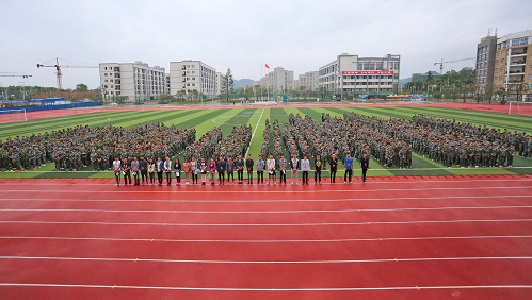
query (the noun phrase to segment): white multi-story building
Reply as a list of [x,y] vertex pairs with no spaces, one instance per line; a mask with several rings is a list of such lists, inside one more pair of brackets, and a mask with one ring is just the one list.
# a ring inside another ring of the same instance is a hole
[[174,96],[179,92],[183,91],[188,95],[192,90],[196,90],[198,94],[210,98],[214,98],[216,95],[216,71],[215,69],[200,61],[185,60],[180,62],[170,62],[170,94]]
[[309,71],[299,75],[299,86],[297,86],[297,88],[302,87],[306,88],[308,90],[318,90],[319,88],[319,71]]
[[358,95],[373,95],[384,96],[398,93],[399,85],[400,59],[400,55],[393,55],[389,54],[383,57],[360,57],[356,55],[344,53],[338,56],[336,60],[326,65],[319,68],[319,84],[320,90],[326,91],[334,94],[342,98],[351,98]]
[[110,101],[115,101],[120,97],[127,97],[127,102],[132,102],[152,100],[158,99],[160,95],[165,93],[165,69],[158,66],[150,67],[146,64],[139,61],[132,63],[103,63],[99,64],[100,82],[102,97],[105,102]]
[[227,80],[226,75],[220,72],[216,72],[216,96],[220,96],[225,93],[227,86]]
[[293,88],[294,84],[293,71],[289,70],[286,70],[282,67],[277,67],[273,70],[268,73],[259,81],[259,85],[272,91],[272,92],[276,92],[284,94],[284,93]]

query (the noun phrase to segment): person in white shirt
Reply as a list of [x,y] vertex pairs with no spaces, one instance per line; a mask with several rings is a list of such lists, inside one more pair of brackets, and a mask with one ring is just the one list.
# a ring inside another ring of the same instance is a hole
[[308,185],[308,174],[310,170],[310,162],[306,154],[304,157],[301,163],[301,168],[303,176],[302,180],[302,184],[305,185],[305,184]]
[[276,183],[275,165],[276,165],[275,159],[274,159],[272,154],[270,154],[268,160],[267,159],[268,175],[268,185],[269,185],[271,180],[273,180],[273,184],[275,185]]
[[116,180],[115,186],[119,186],[120,178],[120,172],[121,168],[120,165],[120,161],[117,156],[116,158],[115,156],[115,161],[113,161],[113,168],[115,176],[115,182]]

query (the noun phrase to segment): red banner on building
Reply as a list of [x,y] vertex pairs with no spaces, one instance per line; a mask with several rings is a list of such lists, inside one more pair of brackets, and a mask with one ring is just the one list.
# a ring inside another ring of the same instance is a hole
[[365,70],[361,71],[342,71],[342,75],[353,74],[360,74],[365,75],[367,74],[371,75],[388,74],[394,74],[394,72],[393,70],[387,71],[389,70]]

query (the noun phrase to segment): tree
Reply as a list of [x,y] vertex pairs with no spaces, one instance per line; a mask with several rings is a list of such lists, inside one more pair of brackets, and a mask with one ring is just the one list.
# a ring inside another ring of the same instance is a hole
[[500,104],[505,104],[506,102],[506,98],[507,92],[505,88],[501,86],[500,86],[496,88],[495,92],[498,97],[500,97],[500,101],[499,99]]
[[225,73],[226,85],[225,91],[226,93],[226,100],[229,101],[229,94],[232,94],[233,92],[233,86],[234,82],[233,81],[233,77],[230,68],[228,68],[226,74]]
[[77,83],[76,90],[77,91],[87,91],[88,89],[87,85],[86,85],[82,83],[78,84]]

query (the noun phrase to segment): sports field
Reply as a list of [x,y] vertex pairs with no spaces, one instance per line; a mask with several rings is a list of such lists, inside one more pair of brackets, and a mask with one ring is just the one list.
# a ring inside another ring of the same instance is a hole
[[[384,169],[373,161],[367,185],[356,178],[354,184],[290,185],[243,185],[115,186],[110,172],[53,172],[50,164],[35,171],[1,173],[3,177],[28,177],[33,179],[0,179],[0,293],[2,299],[356,299],[529,299],[532,293],[532,217],[531,160],[516,156],[513,168],[447,168],[415,154],[413,170]],[[282,127],[290,113],[308,115],[319,121],[322,112],[339,117],[345,112],[390,117],[411,118],[415,113],[484,124],[490,127],[532,132],[530,117],[510,116],[500,113],[428,106],[365,106],[203,108],[136,108],[114,109],[48,119],[57,112],[31,116],[28,122],[0,124],[0,138],[50,131],[79,125],[131,127],[139,123],[163,122],[185,128],[196,127],[198,137],[218,125],[226,136],[234,125],[251,124],[256,133],[250,150],[255,157],[260,150],[265,119],[278,119]],[[37,179],[47,177],[64,177],[60,179]]]
[[[265,120],[279,120],[281,135],[284,122],[288,121],[289,114],[297,114],[309,116],[319,121],[322,113],[340,117],[346,112],[354,112],[362,115],[411,119],[413,115],[420,113],[429,116],[485,125],[489,128],[506,129],[512,131],[532,133],[532,124],[530,116],[509,115],[502,113],[489,112],[458,105],[454,108],[423,105],[400,105],[318,106],[312,105],[307,107],[301,106],[267,107],[243,107],[191,108],[179,108],[147,107],[123,109],[101,109],[76,111],[76,115],[68,116],[68,111],[54,112],[47,112],[49,117],[59,113],[62,117],[52,117],[33,120],[30,114],[28,122],[13,122],[0,124],[0,139],[4,140],[9,137],[24,136],[72,127],[81,124],[93,127],[102,127],[110,125],[127,128],[140,124],[160,122],[182,128],[196,128],[196,139],[214,127],[220,127],[225,137],[233,127],[243,124],[251,124],[255,133],[249,152],[256,158],[260,151]],[[412,169],[385,169],[373,160],[371,164],[370,176],[407,175],[444,175],[467,174],[532,174],[532,160],[515,155],[513,168],[447,168],[425,157],[414,153]],[[93,172],[91,167],[84,168],[81,172],[47,172],[53,170],[53,163],[33,171],[0,173],[0,178],[113,178],[112,172]],[[491,106],[505,112],[497,106]],[[339,176],[343,175],[340,171]]]

